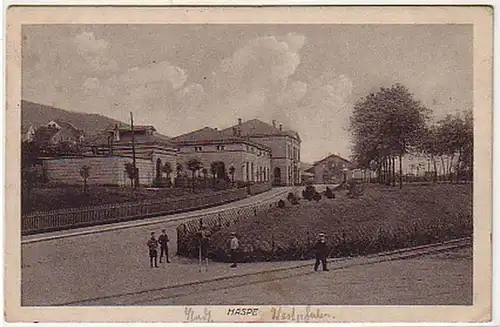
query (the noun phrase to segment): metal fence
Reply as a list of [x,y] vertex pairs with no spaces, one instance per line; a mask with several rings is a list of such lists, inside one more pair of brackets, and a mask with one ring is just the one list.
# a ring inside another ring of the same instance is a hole
[[271,200],[260,203],[232,209],[218,213],[210,214],[196,220],[192,220],[182,224],[177,227],[177,254],[190,257],[191,256],[196,256],[198,249],[197,238],[197,234],[200,230],[202,226],[206,227],[213,233],[233,225],[244,219],[250,218],[277,206],[277,200]]
[[29,234],[95,225],[164,215],[193,210],[211,206],[219,205],[245,198],[248,194],[248,189],[231,189],[208,194],[186,196],[155,201],[147,201],[136,203],[122,203],[112,204],[90,207],[57,210],[53,211],[32,213],[21,217],[21,230],[22,234]]

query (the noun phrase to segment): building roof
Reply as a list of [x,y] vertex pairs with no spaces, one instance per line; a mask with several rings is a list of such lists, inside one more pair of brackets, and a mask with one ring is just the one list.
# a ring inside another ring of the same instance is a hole
[[[138,132],[151,131],[155,132],[156,130],[154,126],[150,125],[134,125],[134,132]],[[129,125],[121,125],[119,128],[120,132],[127,132],[131,131],[131,126]]]
[[300,162],[300,169],[304,171],[313,167],[313,164],[306,163],[304,162]]
[[185,145],[192,144],[190,145],[213,143],[221,142],[222,143],[246,143],[260,148],[268,151],[272,151],[269,147],[264,145],[257,142],[252,141],[247,138],[236,135],[232,132],[231,134],[223,132],[213,128],[208,127],[204,127],[195,131],[177,136],[177,137],[172,138],[172,142],[181,145]]
[[258,119],[253,119],[230,127],[223,130],[221,132],[226,135],[232,135],[235,133],[233,131],[235,128],[241,130],[241,136],[248,136],[252,137],[263,136],[289,136],[296,139],[300,141],[300,138],[297,132],[289,130],[282,130],[270,124],[264,122]]
[[175,143],[167,136],[164,135],[157,132],[156,132],[152,134],[141,135],[138,139],[138,143],[144,142],[162,144],[170,147],[175,148],[177,147]]
[[[315,162],[313,165],[314,166],[316,166],[328,160],[336,158],[339,159],[344,162],[350,165],[352,165],[352,163],[348,160],[340,156],[335,154],[332,154],[320,160]],[[310,170],[312,168],[310,168],[306,170]]]
[[43,126],[40,126],[35,132],[34,139],[38,141],[39,142],[49,142],[52,138],[54,136],[58,133],[59,133],[59,130],[55,128]]
[[172,138],[172,141],[178,143],[182,143],[195,142],[211,140],[221,139],[223,135],[217,130],[209,127],[205,127],[200,129]]
[[[166,145],[170,147],[176,147],[176,144],[173,143],[171,138],[167,136],[157,132],[154,126],[148,125],[139,125],[134,127],[134,132],[152,131],[154,133],[148,134],[141,134],[136,137],[135,141],[137,144],[146,143],[154,143]],[[109,127],[94,138],[92,142],[97,145],[108,145],[108,139],[114,134],[112,134],[116,127],[116,124],[115,127]],[[130,125],[122,124],[118,126],[121,133],[130,131]],[[114,140],[114,144],[127,143],[131,143],[128,139],[127,141],[122,141],[115,142]]]
[[71,136],[74,138],[78,138],[85,133],[84,132],[84,131],[79,129],[75,127],[70,123],[62,120],[56,119],[57,120],[52,120],[56,123],[61,127],[61,131],[62,131],[69,136]]

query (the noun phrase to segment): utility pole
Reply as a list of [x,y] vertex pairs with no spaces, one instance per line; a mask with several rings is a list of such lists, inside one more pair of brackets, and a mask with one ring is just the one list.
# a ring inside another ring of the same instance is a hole
[[136,188],[138,183],[138,177],[136,165],[135,143],[135,137],[133,119],[133,114],[134,113],[130,112],[131,123],[132,141],[132,152],[133,160],[134,178],[134,188]]

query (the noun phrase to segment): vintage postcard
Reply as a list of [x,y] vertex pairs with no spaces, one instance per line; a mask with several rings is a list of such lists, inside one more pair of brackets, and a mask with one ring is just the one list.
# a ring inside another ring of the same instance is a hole
[[5,278],[6,321],[15,322],[490,322],[492,309],[492,75],[493,11],[487,6],[351,7],[80,7],[14,6],[7,9],[7,44]]

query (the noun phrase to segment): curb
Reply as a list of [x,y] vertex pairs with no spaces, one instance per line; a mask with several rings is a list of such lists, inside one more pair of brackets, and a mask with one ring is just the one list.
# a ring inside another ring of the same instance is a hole
[[[125,223],[116,223],[124,225],[107,226],[103,225],[97,226],[95,230],[78,231],[70,232],[58,235],[34,237],[29,239],[21,240],[21,244],[26,244],[35,243],[77,236],[88,235],[123,229],[152,225],[164,222],[173,222],[183,220],[194,219],[199,217],[222,212],[233,209],[236,209],[248,207],[258,204],[265,203],[288,192],[284,191],[265,199],[249,204],[244,204],[230,208],[214,210],[204,213],[196,213],[194,210],[192,215],[186,212],[189,216],[185,217],[168,218],[166,215],[164,218],[153,218],[147,221],[140,221]],[[182,215],[184,213],[178,213]]]

